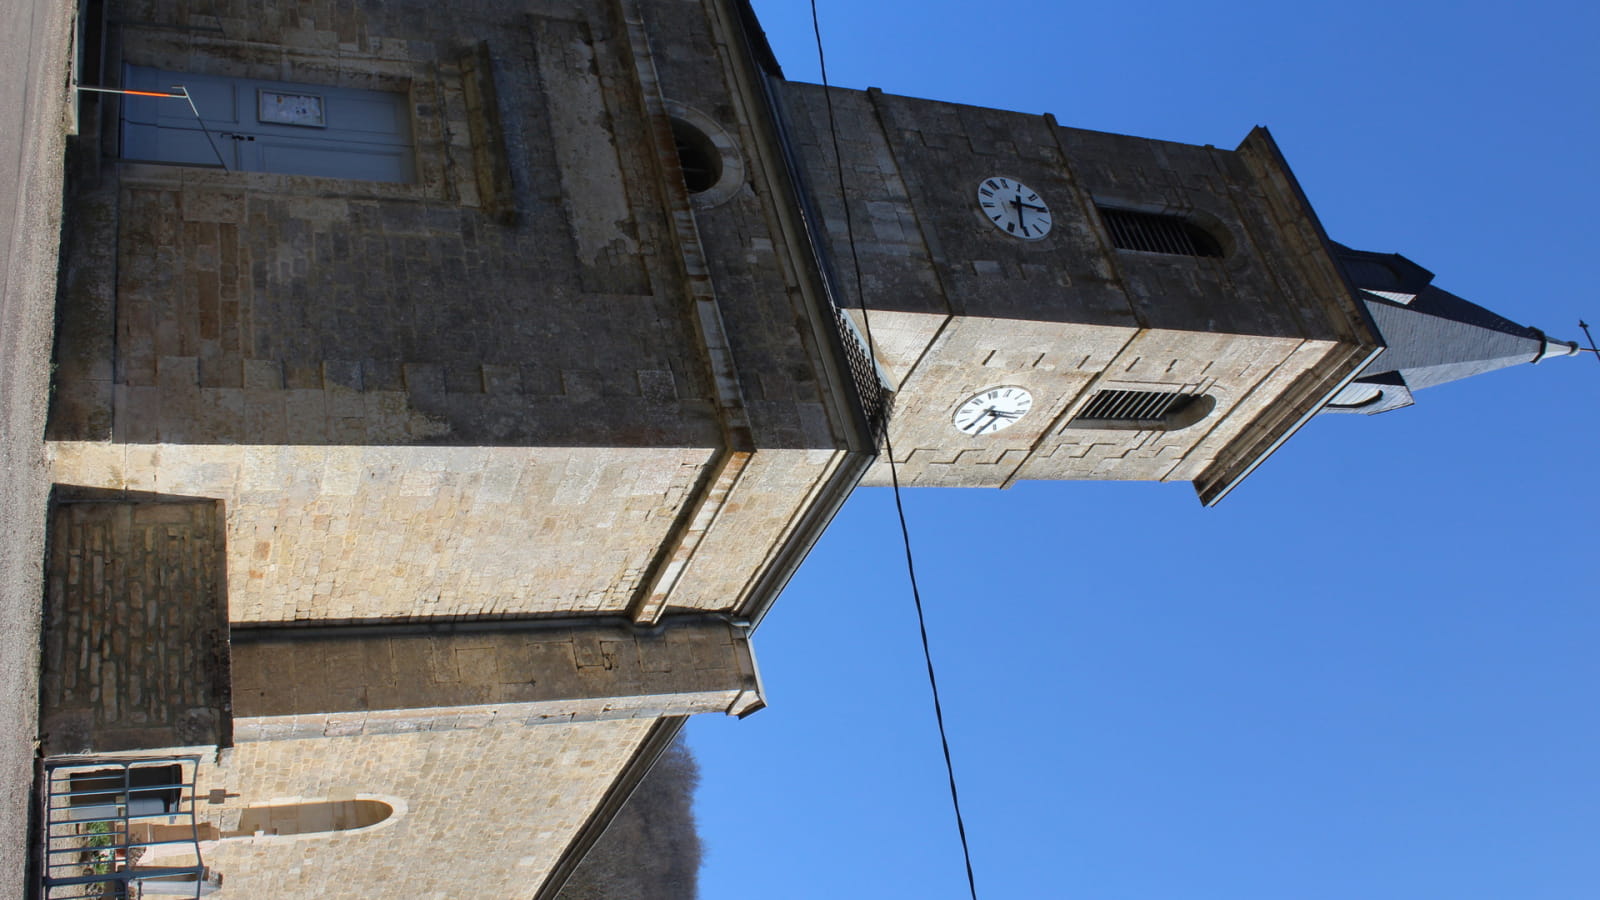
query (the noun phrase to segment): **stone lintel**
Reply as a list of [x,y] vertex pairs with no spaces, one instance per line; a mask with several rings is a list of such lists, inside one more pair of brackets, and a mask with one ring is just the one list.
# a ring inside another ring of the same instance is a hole
[[241,741],[470,729],[508,720],[530,725],[622,718],[652,718],[710,712],[745,715],[764,705],[746,630],[718,617],[673,617],[657,628],[640,629],[620,620],[421,626],[339,626],[315,629],[277,628],[234,631],[234,737]]

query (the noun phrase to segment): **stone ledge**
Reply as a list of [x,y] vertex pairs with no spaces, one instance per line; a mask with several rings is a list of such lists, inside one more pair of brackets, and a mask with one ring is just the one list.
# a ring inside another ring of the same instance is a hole
[[719,712],[742,716],[764,705],[752,654],[744,629],[720,619],[695,617],[646,631],[607,622],[573,624],[507,623],[497,628],[397,626],[250,629],[235,632],[233,653],[235,732],[236,740],[269,740],[477,728],[496,721],[515,720],[527,725]]

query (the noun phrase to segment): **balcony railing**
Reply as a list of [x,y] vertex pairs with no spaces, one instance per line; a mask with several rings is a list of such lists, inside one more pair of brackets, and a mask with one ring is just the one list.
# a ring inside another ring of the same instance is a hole
[[199,757],[59,757],[45,761],[41,797],[41,897],[45,900],[71,900],[159,895],[200,897],[219,886],[205,868],[200,853],[195,788]]

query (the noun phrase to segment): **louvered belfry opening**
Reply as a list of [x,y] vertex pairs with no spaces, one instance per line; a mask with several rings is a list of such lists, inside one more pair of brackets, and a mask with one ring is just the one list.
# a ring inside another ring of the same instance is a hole
[[1098,424],[1160,428],[1200,400],[1203,395],[1173,391],[1103,390],[1096,393],[1073,420],[1073,424],[1092,426]]
[[1199,257],[1223,257],[1222,247],[1212,235],[1182,217],[1103,207],[1096,207],[1111,236],[1113,245],[1119,249]]

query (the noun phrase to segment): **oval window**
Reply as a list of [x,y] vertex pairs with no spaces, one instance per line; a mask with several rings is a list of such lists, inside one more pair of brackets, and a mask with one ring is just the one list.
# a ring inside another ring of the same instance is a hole
[[672,133],[685,183],[690,194],[699,194],[711,190],[720,182],[723,174],[722,155],[708,134],[682,119],[673,116],[670,120]]

